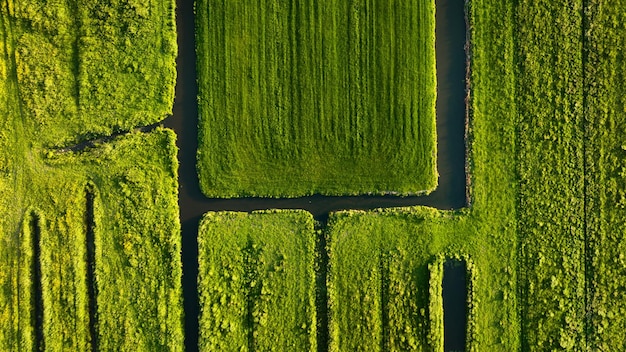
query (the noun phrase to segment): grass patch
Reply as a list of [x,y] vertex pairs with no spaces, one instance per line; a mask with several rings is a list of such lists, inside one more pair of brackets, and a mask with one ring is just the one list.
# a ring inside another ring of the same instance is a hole
[[370,1],[227,2],[203,0],[197,2],[197,39],[200,121],[198,167],[201,188],[208,197],[266,196],[292,197],[316,193],[338,195],[388,192],[403,194],[428,193],[437,186],[435,110],[436,84],[434,38],[434,1],[419,2],[401,1],[390,3]]
[[201,351],[246,350],[316,351],[315,273],[314,268],[315,235],[312,216],[305,211],[281,211],[257,212],[252,214],[229,212],[207,213],[201,221],[199,232],[199,291],[201,308],[200,319],[200,339],[199,346]]

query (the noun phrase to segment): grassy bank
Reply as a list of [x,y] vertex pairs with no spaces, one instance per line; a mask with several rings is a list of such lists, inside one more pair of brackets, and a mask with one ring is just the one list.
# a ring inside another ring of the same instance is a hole
[[434,1],[385,3],[377,1],[316,1],[293,2],[268,1],[239,3],[202,0],[197,3],[197,40],[200,124],[198,161],[201,189],[209,197],[263,196],[292,197],[316,193],[335,195],[394,192],[404,194],[430,192],[437,185],[435,111],[436,82],[434,43]]
[[315,235],[312,216],[306,212],[293,210],[261,212],[251,214],[230,212],[207,213],[202,220],[199,231],[199,291],[201,307],[200,322],[200,341],[199,346],[201,351],[214,351],[235,350],[240,351],[273,350],[316,351],[315,270]]

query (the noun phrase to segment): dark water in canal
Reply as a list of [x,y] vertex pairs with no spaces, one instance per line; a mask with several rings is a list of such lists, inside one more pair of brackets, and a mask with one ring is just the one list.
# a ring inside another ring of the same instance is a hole
[[466,346],[467,300],[468,295],[467,284],[467,271],[465,262],[457,260],[448,260],[444,265],[444,272],[442,286],[443,305],[444,315],[444,351],[464,351]]
[[[284,199],[250,198],[228,199],[207,199],[200,191],[196,167],[196,158],[198,127],[197,82],[193,0],[177,0],[177,16],[178,44],[176,97],[172,116],[165,120],[164,125],[175,130],[178,136],[179,158],[179,200],[182,231],[183,287],[185,316],[186,351],[197,351],[199,304],[197,294],[198,255],[197,232],[200,218],[205,212],[222,210],[249,211],[274,208],[293,209],[304,209],[312,213],[318,220],[325,221],[329,212],[345,209],[371,209],[383,207],[422,205],[445,209],[457,209],[466,206],[465,141],[465,126],[466,116],[465,91],[466,54],[464,49],[466,40],[466,27],[464,17],[464,0],[437,0],[436,17],[436,47],[438,90],[437,111],[438,157],[439,187],[428,196],[401,197],[395,196],[355,196],[337,197],[316,195],[298,198]],[[319,337],[320,351],[326,350],[327,333],[322,325]]]

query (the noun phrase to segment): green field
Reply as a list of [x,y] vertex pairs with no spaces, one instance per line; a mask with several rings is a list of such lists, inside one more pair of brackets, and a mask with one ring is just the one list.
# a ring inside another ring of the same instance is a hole
[[[621,351],[626,344],[626,61],[626,0],[607,3],[597,0],[515,1],[473,0],[466,4],[471,42],[468,160],[470,205],[458,211],[416,207],[331,212],[325,226],[305,210],[221,211],[205,213],[198,227],[198,252],[199,350],[204,351],[444,351],[442,280],[445,259],[456,258],[467,262],[468,302],[467,351]],[[173,1],[8,1],[0,2],[0,295],[0,351],[82,351],[87,350],[182,351],[186,337],[183,323],[181,247],[176,133],[158,126],[149,132],[129,132],[136,127],[161,121],[172,111],[176,49]],[[202,190],[210,197],[260,196],[291,197],[310,194],[427,193],[436,188],[434,2],[356,0],[225,2],[197,1],[198,70],[200,123],[198,166]],[[76,143],[122,131],[128,132],[79,150],[69,148]]]
[[[0,350],[84,351],[92,349],[138,351],[183,350],[183,324],[177,170],[175,134],[160,127],[149,133],[130,133],[79,152],[63,152],[52,148],[162,120],[171,109],[173,100],[175,40],[173,2],[153,2],[140,5],[90,1],[46,3],[32,0],[0,4],[0,144],[0,260]],[[136,73],[128,71],[123,61],[139,63]]]
[[[471,222],[459,217],[426,208],[415,208],[373,212],[349,212],[333,214],[329,229],[329,244],[330,267],[328,284],[330,315],[330,351],[397,351],[430,350],[443,351],[443,311],[441,295],[441,281],[443,274],[443,258],[461,256],[470,251],[478,253],[467,240],[454,243],[446,239],[453,227],[466,231]],[[481,350],[480,340],[469,338],[468,347]],[[483,262],[494,260],[497,256],[478,258]],[[501,312],[492,318],[506,318]],[[485,332],[485,325],[479,324],[480,332]],[[484,297],[484,291],[480,291],[480,297]],[[488,276],[493,280],[497,274]],[[495,335],[496,331],[487,331]]]
[[207,213],[202,220],[199,229],[199,274],[198,283],[201,307],[200,322],[200,351],[317,351],[315,295],[315,235],[312,216],[306,212],[293,210],[260,212],[250,214],[230,212]]
[[374,193],[421,194],[431,192],[437,186],[435,111],[436,85],[434,42],[434,1],[338,1],[334,0],[293,2],[275,1],[248,2],[199,0],[196,9],[200,125],[199,132],[198,169],[202,191],[209,197],[268,196],[273,197],[294,197],[316,193],[334,195]]

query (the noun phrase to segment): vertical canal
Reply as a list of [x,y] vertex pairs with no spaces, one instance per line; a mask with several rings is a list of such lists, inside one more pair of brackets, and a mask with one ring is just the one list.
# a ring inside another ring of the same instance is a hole
[[442,286],[444,321],[444,351],[448,352],[465,351],[467,338],[466,334],[467,326],[468,297],[467,282],[467,270],[465,261],[455,260],[448,260],[444,265],[444,270]]
[[90,343],[91,351],[94,352],[98,351],[98,333],[97,328],[98,324],[97,305],[97,298],[98,292],[95,279],[96,257],[95,223],[94,214],[94,192],[92,187],[88,186],[85,191],[86,201],[85,223],[86,227],[86,253],[87,257],[86,274],[86,280],[88,296],[89,323]]
[[31,297],[31,307],[33,307],[31,318],[31,324],[34,330],[34,344],[33,346],[35,351],[45,351],[43,323],[43,316],[44,308],[42,290],[43,292],[42,281],[41,258],[41,230],[40,219],[38,215],[32,212],[30,222],[30,228],[32,247],[32,261],[31,265],[32,279],[32,287],[33,291]]

